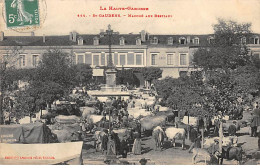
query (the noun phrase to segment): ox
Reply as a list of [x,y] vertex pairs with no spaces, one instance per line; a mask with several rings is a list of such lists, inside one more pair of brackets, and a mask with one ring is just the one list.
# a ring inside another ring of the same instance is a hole
[[154,129],[152,133],[152,135],[155,141],[155,150],[159,149],[157,148],[162,149],[164,138],[164,133],[163,129],[159,126],[158,126],[155,128]]
[[165,132],[167,139],[169,139],[170,140],[172,145],[175,147],[175,140],[182,140],[182,149],[184,149],[185,143],[186,132],[184,128],[180,128],[171,127],[167,128]]
[[225,151],[223,147],[222,149],[222,153],[220,162],[221,166],[223,164],[223,160],[224,158],[228,160],[230,160],[235,159],[237,162],[237,164],[241,164],[242,162],[242,156],[243,152],[242,147],[229,147],[231,148],[227,148]]
[[105,132],[103,131],[96,131],[94,134],[94,146],[96,150],[96,153],[98,151],[102,151],[102,147],[103,143],[102,145],[103,137],[105,134]]

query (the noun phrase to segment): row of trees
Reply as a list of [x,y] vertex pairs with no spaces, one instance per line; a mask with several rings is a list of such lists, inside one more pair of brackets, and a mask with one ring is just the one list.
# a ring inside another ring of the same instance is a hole
[[219,19],[217,24],[213,25],[214,33],[214,41],[207,45],[199,48],[194,54],[194,67],[198,68],[199,72],[193,73],[190,76],[182,77],[178,79],[167,78],[156,83],[156,87],[165,104],[183,111],[188,111],[192,115],[213,115],[219,111],[230,114],[242,110],[239,110],[243,104],[250,104],[254,96],[259,95],[260,73],[260,66],[259,58],[254,58],[245,43],[244,38],[248,39],[251,35],[251,24],[247,23],[238,23],[234,21],[228,21]]
[[25,115],[32,114],[38,111],[48,104],[52,103],[56,99],[67,96],[70,93],[71,89],[77,86],[84,86],[91,82],[92,78],[92,70],[89,65],[83,64],[73,65],[69,54],[64,52],[58,48],[51,49],[44,53],[42,59],[37,67],[38,68],[24,69],[16,69],[13,67],[6,67],[4,75],[4,79],[0,86],[5,90],[11,92],[17,89],[17,81],[26,81],[29,85],[24,88],[26,89],[16,92],[16,100],[14,108],[15,114],[18,118]]
[[[86,64],[73,64],[70,54],[62,51],[61,49],[56,48],[50,49],[44,53],[41,60],[36,68],[22,69],[17,69],[11,66],[7,66],[19,61],[19,48],[14,53],[14,48],[7,50],[11,52],[8,58],[14,58],[13,63],[8,60],[4,60],[5,69],[1,68],[1,87],[3,91],[11,93],[18,89],[17,81],[26,81],[27,85],[24,90],[17,91],[15,96],[17,97],[13,111],[16,111],[15,115],[19,118],[25,115],[32,114],[36,112],[50,104],[55,100],[63,97],[67,97],[73,88],[78,87],[84,87],[97,81],[93,79],[92,68]],[[141,73],[147,81],[151,82],[153,80],[161,77],[162,71],[158,68],[148,68],[126,69],[122,68],[122,70],[118,70],[117,75],[117,84],[123,84],[131,87],[140,86],[140,80],[137,78],[136,73]],[[10,111],[10,104],[6,103],[0,106],[5,108],[5,110]],[[108,67],[103,67],[105,71]]]

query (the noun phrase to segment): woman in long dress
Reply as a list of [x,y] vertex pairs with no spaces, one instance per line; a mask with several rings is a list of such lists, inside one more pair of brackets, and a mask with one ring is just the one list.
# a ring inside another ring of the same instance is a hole
[[141,153],[141,140],[140,136],[138,132],[137,131],[134,135],[135,138],[133,146],[132,151],[134,155],[140,155]]
[[29,22],[31,25],[32,21],[32,17],[34,16],[26,11],[25,10],[24,4],[24,0],[13,0],[12,4],[11,2],[11,7],[14,8],[17,6],[17,12],[18,16],[17,21],[20,21],[21,22],[20,25],[24,24],[24,22]]

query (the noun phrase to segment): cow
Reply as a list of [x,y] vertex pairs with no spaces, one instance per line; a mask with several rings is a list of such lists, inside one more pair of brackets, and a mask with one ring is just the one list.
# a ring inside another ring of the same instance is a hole
[[84,119],[88,117],[90,115],[95,113],[96,111],[97,110],[93,107],[90,107],[86,106],[84,107],[80,107],[80,111],[82,112],[82,118]]
[[242,156],[243,152],[242,147],[230,147],[225,150],[224,148],[222,148],[222,152],[220,162],[221,166],[223,164],[223,160],[224,158],[228,160],[230,160],[235,159],[237,162],[237,164],[241,164],[242,162]]
[[157,148],[162,149],[162,147],[164,139],[164,133],[163,129],[159,126],[157,126],[157,127],[153,129],[152,135],[155,141],[155,150],[159,149]]
[[174,148],[175,146],[175,140],[181,140],[182,142],[182,149],[184,149],[185,143],[186,132],[184,128],[180,128],[170,127],[168,129],[167,127],[165,132],[167,139],[171,141],[171,143],[173,146]]
[[167,116],[149,116],[145,117],[140,120],[142,132],[145,132],[143,133],[147,136],[150,136],[151,135],[153,130],[155,127],[160,125],[165,126],[166,124],[166,120]]
[[196,159],[197,157],[201,157],[204,158],[204,161],[206,165],[208,160],[209,161],[210,161],[212,156],[210,154],[207,150],[208,149],[194,148],[192,151],[193,154],[192,159],[192,164],[196,164]]
[[96,153],[98,151],[102,151],[102,140],[105,133],[104,131],[96,131],[94,134],[94,146],[96,150]]
[[[234,147],[238,145],[237,144],[238,138],[235,136],[230,136],[228,137],[223,137],[222,141],[222,145],[223,147],[234,146]],[[206,138],[205,137],[204,142],[203,144],[204,148],[209,148],[213,143],[214,145],[214,140],[217,139],[219,139],[219,137],[214,137],[212,138]]]

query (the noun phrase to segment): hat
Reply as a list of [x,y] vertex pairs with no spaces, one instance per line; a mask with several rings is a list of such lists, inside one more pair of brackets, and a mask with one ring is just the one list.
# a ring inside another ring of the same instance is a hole
[[218,142],[219,144],[219,140],[218,139],[214,139],[214,142]]

